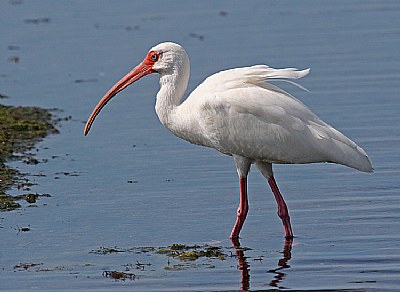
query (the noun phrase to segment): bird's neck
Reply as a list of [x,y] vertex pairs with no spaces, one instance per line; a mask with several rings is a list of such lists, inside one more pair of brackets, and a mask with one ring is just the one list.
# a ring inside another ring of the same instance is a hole
[[181,72],[174,72],[173,74],[163,75],[160,76],[160,89],[157,95],[155,109],[161,123],[165,126],[170,129],[173,125],[174,121],[174,116],[179,106],[182,102],[182,98],[186,90],[188,84],[189,78],[189,68],[182,68]]

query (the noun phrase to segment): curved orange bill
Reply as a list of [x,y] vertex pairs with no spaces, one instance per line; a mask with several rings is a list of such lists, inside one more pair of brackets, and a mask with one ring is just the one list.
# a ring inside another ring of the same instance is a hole
[[94,109],[87,122],[84,131],[84,135],[87,135],[96,117],[100,112],[103,107],[118,93],[142,77],[148,74],[155,72],[152,68],[151,64],[147,63],[145,59],[144,61],[137,66],[127,74],[110,89],[102,98]]

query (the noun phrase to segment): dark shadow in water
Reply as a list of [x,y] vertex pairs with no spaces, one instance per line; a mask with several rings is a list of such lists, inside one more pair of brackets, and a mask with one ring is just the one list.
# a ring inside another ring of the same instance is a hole
[[[272,287],[282,289],[286,289],[279,284],[285,279],[286,274],[282,270],[289,268],[288,262],[291,258],[292,242],[294,241],[291,239],[285,239],[282,253],[283,257],[278,261],[278,268],[267,271],[270,273],[274,273],[275,275],[273,280],[268,285]],[[237,240],[232,240],[232,244],[235,250],[238,261],[238,269],[242,271],[241,278],[241,288],[239,289],[246,291],[250,290],[250,266],[245,255],[245,251],[246,249],[240,246],[240,242],[236,239]]]

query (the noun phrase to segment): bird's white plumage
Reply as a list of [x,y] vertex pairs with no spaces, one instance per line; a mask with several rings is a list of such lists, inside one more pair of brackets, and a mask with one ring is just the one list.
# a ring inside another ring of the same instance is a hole
[[365,152],[351,140],[321,120],[301,102],[283,90],[267,82],[270,79],[295,79],[300,78],[308,74],[309,70],[298,70],[294,68],[274,69],[264,65],[233,69],[220,72],[209,77],[193,91],[187,99],[175,111],[175,125],[170,128],[172,132],[190,142],[214,148],[224,153],[246,157],[254,161],[259,160],[271,163],[298,163],[331,162],[342,164],[364,171],[372,171],[371,164]]

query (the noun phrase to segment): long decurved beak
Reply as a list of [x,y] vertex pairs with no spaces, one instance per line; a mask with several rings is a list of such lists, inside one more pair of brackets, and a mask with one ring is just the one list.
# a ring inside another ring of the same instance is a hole
[[110,89],[103,97],[99,102],[94,109],[87,122],[84,131],[84,135],[86,136],[91,128],[92,125],[96,117],[100,112],[103,107],[118,93],[123,90],[134,82],[138,80],[144,76],[155,72],[152,67],[152,64],[150,64],[145,60],[142,62],[127,74]]

